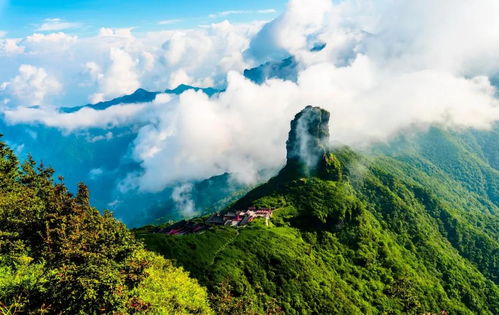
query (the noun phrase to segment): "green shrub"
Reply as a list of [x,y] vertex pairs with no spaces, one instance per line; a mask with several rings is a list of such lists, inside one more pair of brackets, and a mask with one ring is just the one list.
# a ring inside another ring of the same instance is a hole
[[89,192],[85,185],[79,184],[77,196],[73,196],[62,183],[53,183],[53,170],[37,164],[30,158],[19,167],[16,157],[6,145],[0,142],[0,303],[3,312],[92,314],[101,313],[128,313],[141,312],[171,314],[173,309],[178,314],[193,313],[210,314],[206,292],[181,269],[175,267],[168,261],[144,250],[142,245],[124,225],[112,217],[108,211],[102,215],[89,204]]

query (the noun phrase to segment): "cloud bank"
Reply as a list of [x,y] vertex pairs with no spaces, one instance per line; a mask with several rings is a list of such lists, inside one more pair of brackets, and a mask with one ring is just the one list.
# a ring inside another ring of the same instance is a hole
[[[205,87],[225,85],[225,74],[230,70],[241,71],[252,65],[244,60],[243,53],[249,45],[250,39],[261,28],[262,22],[238,25],[223,21],[202,28],[158,31],[136,34],[135,28],[101,28],[98,34],[88,37],[82,37],[67,34],[61,31],[37,33],[21,38],[0,38],[0,83],[10,81],[19,74],[19,67],[24,64],[43,69],[48,75],[61,83],[61,92],[50,99],[53,106],[72,106],[111,98],[131,93],[139,87],[151,90],[163,90],[167,88],[174,88],[181,83]],[[1,95],[6,99],[10,99],[10,106],[28,106],[33,104],[13,98],[9,95]]]
[[[58,93],[61,88],[61,84],[54,78],[47,74],[45,69],[23,64],[19,67],[19,71],[17,75],[9,81],[0,84],[0,94],[2,91],[6,94],[16,99],[22,103],[36,105],[42,105],[47,95]],[[9,100],[4,98],[4,102],[8,104]]]
[[[499,11],[499,3],[493,0],[467,1],[345,1],[337,3],[327,0],[291,0],[283,14],[267,24],[233,25],[227,22],[213,25],[206,29],[166,31],[147,35],[139,40],[129,31],[115,32],[102,31],[98,38],[104,41],[95,45],[95,51],[108,51],[105,58],[92,56],[85,59],[82,84],[86,84],[95,100],[129,92],[140,86],[157,90],[183,83],[205,86],[223,84],[227,90],[210,98],[201,92],[187,91],[177,97],[159,97],[151,104],[118,105],[100,112],[84,109],[70,115],[42,109],[11,108],[5,115],[12,123],[35,121],[69,130],[84,128],[135,125],[139,130],[133,146],[133,158],[142,165],[142,172],[131,174],[123,186],[148,191],[159,191],[166,186],[205,178],[227,172],[240,182],[253,183],[261,179],[262,170],[278,169],[285,161],[285,142],[291,118],[307,104],[323,107],[331,112],[331,138],[336,142],[359,146],[388,139],[407,127],[416,128],[436,124],[451,128],[488,128],[499,119],[499,104],[495,85],[499,69],[499,21],[493,14]],[[272,79],[258,85],[245,78],[241,73],[243,68],[267,61],[283,58],[294,55],[299,64],[297,82]],[[23,39],[10,44],[35,54],[40,44]],[[73,53],[96,39],[79,39],[68,49]],[[178,199],[187,194],[188,189],[178,189]],[[320,52],[311,49],[321,43],[326,45]],[[6,80],[5,92],[14,80]],[[7,55],[7,45],[4,40],[3,51]]]
[[258,14],[274,14],[278,12],[274,9],[263,9],[259,10],[233,10],[223,11],[215,13],[209,15],[209,18],[215,18],[226,17],[232,15],[237,15]]

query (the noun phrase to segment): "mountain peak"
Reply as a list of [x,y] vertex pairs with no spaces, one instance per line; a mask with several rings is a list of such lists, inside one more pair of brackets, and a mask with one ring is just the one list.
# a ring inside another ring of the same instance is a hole
[[290,125],[290,130],[286,144],[287,154],[287,163],[284,169],[280,173],[280,178],[293,178],[300,177],[317,176],[324,179],[337,181],[341,179],[341,168],[340,163],[334,155],[328,151],[329,137],[329,125],[330,113],[322,108],[309,105],[297,114],[296,114]]
[[291,122],[291,127],[286,145],[287,151],[287,165],[300,165],[306,173],[317,168],[319,162],[326,153],[326,148],[329,141],[329,123],[330,113],[322,108],[309,105],[297,114]]

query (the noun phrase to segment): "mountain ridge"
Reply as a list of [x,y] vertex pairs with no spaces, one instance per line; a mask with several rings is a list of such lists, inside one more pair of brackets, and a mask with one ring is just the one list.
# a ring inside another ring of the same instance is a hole
[[[380,313],[436,313],[444,310],[450,313],[469,314],[495,314],[499,309],[499,296],[497,267],[499,262],[497,235],[497,204],[482,190],[473,188],[474,176],[459,176],[449,173],[452,169],[439,167],[437,158],[423,150],[420,156],[405,153],[391,154],[386,147],[383,155],[367,156],[345,147],[321,151],[324,162],[317,165],[317,172],[303,173],[288,165],[277,175],[264,184],[252,190],[226,209],[244,209],[251,206],[275,208],[269,228],[259,220],[242,229],[216,227],[200,234],[171,236],[139,229],[135,230],[136,235],[145,242],[146,247],[176,261],[209,289],[216,313],[262,313],[277,309],[288,314],[306,313],[351,314]],[[474,163],[466,154],[460,154],[460,164]],[[442,131],[443,138],[454,144],[454,138]],[[339,174],[335,177],[324,176],[324,172]],[[226,306],[228,295],[233,303]],[[430,130],[429,137],[439,137]]]
[[202,88],[183,84],[179,84],[176,88],[172,89],[167,89],[162,92],[154,92],[148,91],[142,88],[138,89],[131,94],[125,95],[106,101],[99,102],[94,104],[89,104],[81,106],[71,107],[62,107],[60,110],[65,113],[72,113],[80,110],[84,108],[91,108],[95,110],[104,110],[112,106],[122,104],[144,103],[148,102],[152,102],[158,94],[162,93],[179,95],[186,91],[190,90],[197,91],[201,91],[209,96],[222,92],[224,91],[222,90],[210,87],[206,88]]

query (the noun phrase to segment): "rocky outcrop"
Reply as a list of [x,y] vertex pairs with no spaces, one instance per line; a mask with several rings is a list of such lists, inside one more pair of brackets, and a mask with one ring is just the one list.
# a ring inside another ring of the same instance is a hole
[[330,113],[319,107],[314,107],[309,105],[296,115],[291,122],[291,127],[286,145],[287,153],[287,165],[300,165],[305,172],[314,171],[323,157],[327,152],[327,147],[329,140],[329,123]]
[[287,155],[287,161],[286,165],[280,172],[276,179],[280,181],[285,181],[297,178],[315,176],[326,180],[339,181],[342,177],[341,164],[334,154],[329,151],[329,125],[330,113],[322,108],[309,105],[297,114],[291,122],[288,138],[286,143]]

